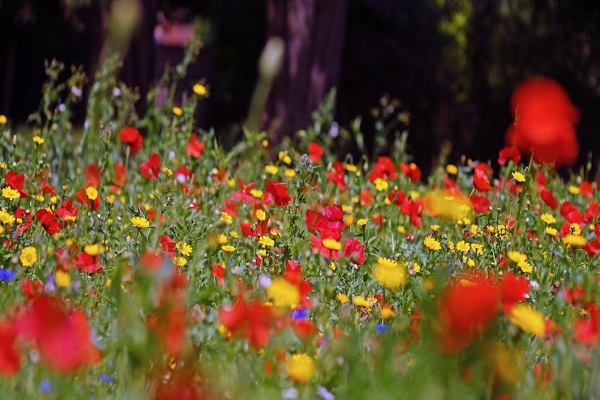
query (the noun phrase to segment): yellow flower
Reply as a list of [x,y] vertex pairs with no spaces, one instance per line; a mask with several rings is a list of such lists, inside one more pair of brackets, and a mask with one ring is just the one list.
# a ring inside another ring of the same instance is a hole
[[228,213],[223,211],[221,214],[220,221],[223,221],[227,223],[228,224],[232,224],[233,222],[233,217],[231,217]]
[[342,293],[338,293],[336,296],[336,299],[342,304],[344,304],[348,302],[349,300],[348,296],[346,294]]
[[29,246],[22,249],[19,259],[20,259],[21,263],[24,267],[28,267],[33,265],[37,260],[37,252],[36,248],[32,246]]
[[265,211],[264,211],[260,209],[256,210],[256,218],[260,221],[265,221],[266,217],[266,215]]
[[3,125],[7,123],[7,117],[5,115],[1,114],[0,115],[0,125]]
[[340,242],[339,242],[334,239],[327,238],[322,240],[322,243],[324,247],[331,250],[335,250],[339,251],[340,250],[342,246]]
[[369,310],[370,310],[371,302],[371,298],[366,299],[362,296],[355,296],[353,299],[353,304],[359,307],[363,307]]
[[270,142],[266,139],[264,139],[261,141],[261,145],[265,148],[268,147],[269,143]]
[[540,216],[540,219],[547,224],[552,224],[556,222],[556,220],[552,215],[548,213],[545,213]]
[[550,227],[546,227],[545,232],[550,235],[553,236],[554,236],[558,233],[557,229]]
[[469,243],[468,243],[463,240],[460,240],[456,245],[456,249],[459,251],[463,252],[467,252],[469,251],[471,247]]
[[376,178],[374,182],[376,189],[376,190],[381,191],[388,189],[389,185],[386,181],[380,178]]
[[63,287],[65,288],[70,287],[71,283],[71,279],[70,275],[67,271],[61,270],[56,270],[54,276],[56,283],[59,287]]
[[390,307],[388,306],[384,307],[381,308],[380,314],[382,319],[389,319],[395,317],[396,315],[395,311]]
[[209,92],[207,87],[203,84],[201,83],[197,83],[193,85],[193,91],[196,95],[200,97],[205,98],[209,96]]
[[13,224],[15,220],[15,217],[9,213],[4,209],[1,209],[0,212],[0,222],[1,222],[5,225],[9,226]]
[[580,247],[585,246],[587,242],[585,238],[581,235],[577,234],[567,234],[566,236],[562,238],[563,243],[564,243],[568,245],[576,247]]
[[264,169],[266,172],[272,175],[276,175],[278,172],[278,167],[277,167],[273,165],[269,164],[270,165],[266,165]]
[[183,257],[175,256],[172,261],[174,265],[175,265],[178,267],[182,267],[186,265],[187,264],[187,260]]
[[262,198],[262,197],[264,193],[263,191],[256,189],[252,189],[251,188],[250,193],[253,197],[258,199]]
[[225,245],[221,246],[221,249],[226,252],[231,252],[235,251],[235,247],[231,245]]
[[87,196],[89,200],[93,201],[97,199],[98,195],[98,192],[96,188],[92,186],[88,186],[85,191]]
[[8,186],[2,189],[2,196],[7,199],[12,200],[20,198],[20,192]]
[[512,308],[508,318],[511,323],[521,328],[525,333],[532,333],[541,336],[545,334],[545,317],[538,311],[525,304],[517,304]]
[[259,244],[269,247],[271,247],[275,244],[274,240],[267,236],[261,236],[259,239]]
[[345,169],[350,172],[357,172],[357,170],[358,170],[356,166],[351,164],[345,164]]
[[272,298],[275,304],[279,306],[294,308],[299,304],[300,300],[300,292],[297,286],[284,279],[278,278],[272,281],[270,286],[267,290],[267,293],[271,299]]
[[302,354],[295,354],[290,357],[286,359],[285,366],[286,372],[291,379],[298,383],[305,383],[309,381],[316,372],[316,365],[313,358],[303,352]]
[[96,256],[102,253],[103,249],[101,245],[99,244],[93,244],[91,245],[86,245],[84,248],[85,253],[86,253],[91,256]]
[[295,176],[296,174],[295,170],[290,168],[287,168],[284,172],[284,176],[291,178]]
[[234,231],[230,231],[229,233],[231,237],[235,239],[239,238],[239,234],[238,233]]
[[575,195],[580,193],[580,189],[578,187],[571,185],[569,187],[569,191],[571,194],[575,194]]
[[438,232],[438,231],[440,227],[440,226],[436,224],[437,225],[431,225],[430,228],[433,232]]
[[32,138],[33,142],[34,142],[39,145],[43,144],[45,142],[44,139],[39,136],[38,137],[37,135]]
[[177,116],[181,116],[183,111],[181,111],[183,110],[179,107],[174,106],[172,110],[173,114]]
[[522,183],[526,181],[525,175],[518,171],[516,171],[512,173],[512,176],[515,181]]
[[113,204],[115,200],[115,196],[113,195],[110,195],[106,196],[106,201],[111,205]]
[[178,242],[175,247],[180,253],[186,256],[190,256],[193,250],[191,246],[188,244],[184,242]]
[[167,167],[163,167],[162,171],[169,177],[171,177],[173,175],[173,171],[169,168]]
[[456,175],[458,172],[458,168],[454,165],[452,164],[448,164],[445,169],[446,169],[446,172],[451,175]]
[[517,262],[517,266],[521,269],[522,272],[527,273],[531,273],[533,270],[533,268],[531,264],[524,260]]
[[360,218],[362,219],[358,219],[356,223],[359,226],[363,226],[367,224],[368,220],[364,218]]
[[412,267],[412,270],[416,273],[420,272],[421,270],[421,266],[417,263],[415,262]]
[[130,220],[132,224],[135,228],[142,229],[149,228],[150,224],[148,220],[143,217],[139,217],[135,216],[137,217],[132,217]]
[[509,251],[507,254],[510,260],[511,260],[516,263],[518,263],[527,259],[527,255],[525,253],[521,253],[517,251]]
[[437,240],[430,236],[429,236],[424,239],[424,243],[425,245],[429,250],[436,251],[441,249],[441,245]]
[[390,289],[396,289],[406,284],[407,280],[407,275],[405,266],[401,266],[398,262],[386,258],[380,257],[377,262],[372,268],[372,273],[375,280],[381,285]]
[[228,239],[226,235],[222,233],[221,233],[216,236],[216,240],[217,244],[222,245],[228,242]]

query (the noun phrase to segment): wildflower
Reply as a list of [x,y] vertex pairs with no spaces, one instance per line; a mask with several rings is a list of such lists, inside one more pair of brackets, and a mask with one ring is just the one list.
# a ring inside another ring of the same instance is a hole
[[521,328],[524,332],[541,336],[545,334],[545,320],[542,314],[538,311],[525,304],[517,304],[512,308],[508,318],[511,323]]
[[0,222],[5,225],[8,226],[12,225],[14,223],[15,219],[15,217],[9,213],[4,209],[0,209]]
[[132,224],[135,228],[142,229],[148,228],[151,226],[150,225],[149,221],[145,218],[136,216],[137,217],[132,217],[130,220]]
[[35,247],[32,246],[28,246],[22,249],[22,250],[19,258],[21,263],[24,267],[29,267],[33,265],[37,260],[38,259],[37,255],[37,251]]
[[149,156],[149,159],[146,161],[141,163],[139,168],[142,175],[148,179],[157,180],[160,170],[160,157],[158,154],[154,153]]
[[54,277],[57,285],[60,287],[66,288],[71,286],[71,279],[70,275],[67,271],[61,270],[60,269],[55,271]]
[[193,250],[191,246],[188,244],[184,242],[178,242],[175,246],[176,249],[182,254],[189,257],[191,254]]
[[277,206],[285,206],[292,200],[287,190],[286,185],[282,182],[276,181],[274,182],[270,181],[266,181],[266,190]]
[[384,191],[388,189],[389,185],[386,181],[380,178],[376,178],[378,179],[375,179],[374,183],[377,191]]
[[571,246],[578,247],[582,247],[586,245],[587,241],[585,237],[581,235],[577,234],[568,234],[562,238],[563,243],[564,243]]
[[482,170],[478,168],[477,167],[474,171],[473,181],[473,185],[478,191],[483,192],[488,192],[492,190],[487,174]]
[[512,176],[515,181],[522,183],[526,181],[526,179],[524,175],[520,172],[518,171],[516,171],[512,173]]
[[35,135],[32,139],[36,144],[41,145],[45,143],[44,139],[37,135]]
[[397,289],[400,287],[405,285],[407,281],[407,275],[405,266],[400,264],[396,261],[386,258],[380,257],[372,268],[372,273],[375,280],[383,286],[389,289]]
[[235,304],[224,306],[219,312],[218,320],[227,330],[233,334],[240,334],[248,338],[252,346],[256,348],[263,347],[269,342],[270,332],[270,327],[273,323],[275,318],[272,306],[256,301],[247,302],[242,294],[238,294]]
[[267,236],[260,236],[259,239],[259,244],[264,245],[262,246],[270,247],[274,246],[274,240]]
[[14,190],[18,191],[20,198],[27,198],[28,194],[23,188],[25,176],[22,174],[15,173],[9,170],[5,175],[5,180],[8,186]]
[[469,243],[468,243],[463,240],[460,240],[456,245],[456,249],[459,251],[463,252],[467,252],[469,251],[471,247]]
[[384,156],[379,156],[374,166],[373,172],[369,173],[368,178],[370,182],[374,183],[377,178],[385,180],[392,179],[396,179],[398,176],[394,162],[388,157]]
[[201,83],[195,83],[192,88],[194,93],[198,96],[202,98],[205,98],[209,96],[209,91],[206,85],[205,85]]
[[551,236],[555,236],[558,232],[557,229],[550,227],[546,227],[545,230],[545,232]]
[[178,267],[182,267],[186,265],[187,264],[187,260],[183,257],[175,256],[177,257],[173,257],[172,261],[174,265]]
[[500,293],[492,280],[482,276],[458,278],[450,283],[445,289],[439,298],[438,307],[441,326],[441,343],[445,352],[453,354],[463,350],[475,339],[480,336],[496,315],[500,301]]
[[96,188],[92,186],[88,186],[85,191],[87,196],[89,200],[93,201],[97,199],[98,197],[98,192]]
[[2,189],[2,196],[7,199],[12,200],[20,198],[20,192],[8,186]]
[[203,152],[205,148],[205,143],[199,140],[197,134],[193,132],[188,143],[186,147],[186,153],[187,155],[191,155],[192,157],[197,158],[201,157]]
[[121,142],[129,147],[131,153],[134,154],[141,150],[143,146],[143,138],[141,134],[137,129],[133,127],[127,126],[122,129],[119,135]]
[[45,209],[41,209],[36,212],[36,218],[39,220],[47,234],[53,235],[59,232],[63,229],[63,225],[60,224],[54,215]]
[[547,224],[552,224],[556,222],[556,220],[551,214],[545,213],[540,216],[541,220]]
[[326,248],[330,250],[339,251],[342,247],[341,243],[334,239],[328,238],[322,240],[322,245]]
[[172,109],[172,113],[177,116],[181,116],[183,112],[183,111],[180,107],[174,106]]
[[322,146],[315,142],[310,142],[307,147],[309,159],[314,163],[321,163],[322,161],[322,157],[324,153],[324,150]]
[[2,114],[0,114],[0,125],[5,125],[8,121],[6,116]]
[[393,318],[397,315],[396,314],[392,307],[387,305],[381,308],[380,314],[382,319],[388,319]]
[[221,249],[226,252],[231,252],[235,251],[235,247],[231,245],[225,245],[221,246]]
[[349,300],[348,296],[345,294],[340,292],[336,295],[336,299],[342,304],[344,304],[348,302]]
[[0,281],[2,281],[6,282],[11,281],[15,279],[16,275],[15,271],[8,269],[0,268]]
[[270,164],[265,166],[265,172],[266,172],[272,175],[276,175],[278,172],[278,167],[275,166]]
[[441,244],[434,238],[430,236],[428,236],[424,239],[424,243],[427,248],[428,249],[434,251],[440,250],[441,248]]
[[304,353],[299,354],[294,354],[286,359],[285,366],[286,373],[288,374],[288,377],[298,383],[305,383],[309,381],[316,372],[316,366],[313,358],[308,355]]
[[458,169],[455,165],[451,164],[448,164],[445,169],[448,174],[451,175],[457,175],[458,171]]
[[514,146],[521,151],[530,153],[536,162],[553,165],[557,167],[570,165],[577,159],[579,148],[574,125],[580,120],[579,112],[571,103],[568,95],[560,85],[551,79],[537,77],[525,81],[516,88],[511,99],[511,111],[514,117],[514,122],[507,130],[505,139],[507,144]]
[[256,211],[256,218],[260,221],[265,221],[266,217],[266,214],[264,210],[260,209],[259,209],[257,210]]
[[19,372],[21,363],[21,356],[17,349],[18,331],[15,322],[11,320],[5,321],[0,321],[0,342],[2,345],[0,348],[0,376],[5,376],[7,377],[16,375]]
[[357,264],[362,265],[366,260],[366,256],[365,252],[364,247],[361,242],[354,238],[348,238],[344,244],[344,248],[343,252],[345,257],[349,258]]
[[272,298],[275,304],[279,306],[294,308],[300,303],[300,292],[297,286],[284,279],[279,278],[272,280],[270,287],[267,290],[268,296]]

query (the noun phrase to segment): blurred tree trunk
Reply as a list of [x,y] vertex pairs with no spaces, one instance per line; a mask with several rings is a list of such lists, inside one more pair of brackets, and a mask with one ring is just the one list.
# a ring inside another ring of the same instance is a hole
[[285,42],[286,46],[282,69],[274,82],[266,107],[267,126],[273,139],[283,135],[293,134],[299,129],[306,127],[310,121],[311,113],[316,110],[329,91],[337,84],[345,36],[348,0],[267,0],[267,19],[268,23],[267,38],[279,35]]

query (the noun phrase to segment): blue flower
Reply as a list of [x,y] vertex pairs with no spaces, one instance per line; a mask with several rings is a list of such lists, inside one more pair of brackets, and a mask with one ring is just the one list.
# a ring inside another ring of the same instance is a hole
[[292,319],[296,320],[301,319],[307,318],[309,314],[309,310],[307,309],[301,310],[303,309],[296,309],[292,311],[291,315]]
[[50,392],[51,390],[51,384],[50,380],[46,379],[45,379],[40,382],[40,386],[39,388],[41,393],[46,394]]
[[383,324],[377,324],[375,328],[378,333],[381,333],[387,330],[388,328],[388,326]]
[[15,279],[16,275],[15,271],[8,269],[0,268],[0,281],[11,281]]
[[103,382],[108,383],[113,383],[114,381],[114,377],[111,375],[109,375],[102,373],[98,375],[98,379]]

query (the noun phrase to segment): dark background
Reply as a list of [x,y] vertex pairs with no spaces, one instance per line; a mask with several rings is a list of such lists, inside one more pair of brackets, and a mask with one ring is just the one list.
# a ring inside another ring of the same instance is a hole
[[[342,61],[337,86],[336,120],[343,126],[360,113],[365,116],[364,131],[370,134],[369,109],[377,105],[380,97],[385,94],[398,98],[402,108],[411,113],[409,150],[426,172],[432,164],[444,140],[453,144],[450,161],[457,161],[462,153],[474,158],[495,160],[511,118],[509,111],[510,94],[518,83],[531,76],[542,75],[555,79],[565,88],[583,116],[577,130],[581,147],[580,162],[586,160],[589,152],[600,155],[600,1],[532,0],[348,0]],[[25,123],[28,115],[38,107],[44,78],[43,59],[57,58],[68,64],[82,65],[90,72],[97,57],[103,30],[99,9],[109,3],[95,0],[0,0],[0,113],[6,114],[15,123]],[[171,6],[187,5],[189,14],[201,15],[211,21],[214,28],[213,40],[201,55],[197,70],[207,75],[212,91],[200,124],[204,127],[214,127],[222,136],[233,135],[233,124],[244,120],[257,75],[257,60],[265,41],[267,25],[265,0],[208,1],[172,2]],[[76,119],[80,122],[86,105],[81,105]]]

